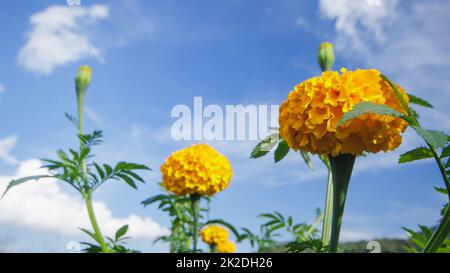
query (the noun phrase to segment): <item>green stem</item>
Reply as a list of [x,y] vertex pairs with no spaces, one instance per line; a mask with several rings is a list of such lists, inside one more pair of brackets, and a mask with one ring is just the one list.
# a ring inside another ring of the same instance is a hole
[[436,151],[431,145],[427,143],[427,144],[429,148],[432,152],[435,160],[439,168],[440,172],[442,176],[448,193],[449,200],[450,202],[450,184],[449,179],[446,173],[444,165],[443,165],[441,160]]
[[336,157],[330,156],[330,163],[332,172],[333,188],[333,205],[332,222],[330,243],[329,248],[330,252],[334,253],[337,252],[338,248],[340,232],[341,228],[348,188],[354,164],[356,156],[348,154],[343,154]]
[[[325,163],[328,171],[328,175],[327,188],[325,206],[324,217],[322,231],[322,242],[324,246],[329,245],[331,228],[331,224],[333,212],[333,176],[330,164],[330,159],[327,159]],[[333,62],[324,63],[318,62],[321,67],[323,72],[326,71],[332,71],[334,64],[334,50],[331,55],[333,55]]]
[[[422,251],[424,253],[433,253],[437,251],[445,239],[449,236],[450,232],[450,211],[449,207],[447,207],[442,219],[439,225],[431,237]],[[445,168],[435,149],[430,145],[428,144],[429,149],[431,150],[436,161],[438,165],[449,195],[449,201],[450,199],[450,185],[448,177],[445,172]]]
[[424,253],[436,253],[439,248],[444,240],[449,237],[450,231],[450,211],[449,207],[447,207],[443,217],[438,227],[435,231],[430,239],[422,251]]
[[199,222],[200,204],[201,196],[197,194],[193,194],[191,195],[190,196],[191,202],[191,206],[193,218],[193,228],[192,232],[193,242],[193,251],[195,254],[198,250],[197,247],[198,237],[199,229],[198,231]]
[[93,228],[95,237],[96,237],[97,241],[100,245],[102,252],[106,253],[110,252],[108,247],[104,240],[104,238],[102,234],[96,219],[93,208],[91,196],[90,194],[85,194],[84,196],[85,202],[90,220]]
[[83,119],[84,107],[84,103],[86,91],[84,90],[77,90],[76,95],[77,93],[77,101],[78,119],[78,134],[82,135],[83,133],[83,124],[84,120]]
[[328,159],[327,165],[328,173],[328,183],[326,197],[324,216],[322,232],[322,242],[324,246],[328,245],[330,240],[330,236],[331,222],[333,210],[333,182],[331,169],[330,164]]

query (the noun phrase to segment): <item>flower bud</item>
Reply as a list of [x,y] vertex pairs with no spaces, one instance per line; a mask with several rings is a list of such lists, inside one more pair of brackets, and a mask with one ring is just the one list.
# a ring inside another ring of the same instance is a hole
[[318,56],[318,61],[322,71],[327,71],[332,70],[335,60],[333,45],[334,44],[332,44],[328,42],[325,42],[320,45]]
[[85,92],[89,86],[91,81],[92,71],[91,67],[87,66],[81,66],[78,71],[75,78],[76,88],[77,92]]

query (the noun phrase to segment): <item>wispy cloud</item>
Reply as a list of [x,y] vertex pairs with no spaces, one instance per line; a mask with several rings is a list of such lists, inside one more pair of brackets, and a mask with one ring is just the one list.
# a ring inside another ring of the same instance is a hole
[[101,20],[105,19],[109,17],[109,10],[108,6],[102,5],[95,5],[90,7],[56,6],[51,6],[31,16],[30,21],[32,28],[26,35],[27,40],[25,44],[20,50],[18,54],[18,61],[21,66],[30,71],[40,74],[50,74],[56,67],[88,58],[102,59],[102,55],[99,49],[93,45],[87,31],[87,27],[97,24]]
[[6,88],[5,87],[1,82],[0,85],[0,94],[4,92],[5,92]]
[[[79,227],[90,229],[89,219],[85,209],[84,204],[80,199],[68,194],[62,190],[58,181],[51,179],[39,181],[40,183],[30,182],[12,190],[8,194],[2,201],[0,205],[0,223],[22,227],[35,230],[56,232],[60,234],[76,236],[81,234]],[[146,217],[142,217],[132,214],[124,218],[116,218],[106,204],[102,202],[94,202],[94,207],[98,220],[106,235],[112,235],[121,225],[130,224],[129,235],[135,238],[141,238],[152,239],[158,236],[167,234],[168,230],[156,223],[152,218]],[[12,176],[0,176],[0,192],[4,191],[8,182],[12,179],[32,175],[41,174],[45,174],[47,170],[40,168],[42,163],[38,160],[28,160],[20,163],[16,173]]]
[[17,159],[12,155],[11,156],[11,151],[16,145],[17,140],[17,136],[13,135],[2,139],[0,139],[0,160],[13,165],[18,163]]

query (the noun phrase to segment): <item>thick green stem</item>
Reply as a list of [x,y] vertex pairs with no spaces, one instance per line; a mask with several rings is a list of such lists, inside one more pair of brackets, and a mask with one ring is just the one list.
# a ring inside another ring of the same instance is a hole
[[193,218],[193,228],[192,232],[193,242],[193,252],[195,253],[198,251],[197,246],[199,230],[198,229],[199,224],[200,204],[201,196],[197,194],[194,194],[190,195],[191,202],[191,206]]
[[330,156],[330,163],[332,172],[333,188],[333,205],[332,222],[330,243],[329,248],[330,252],[336,253],[338,249],[340,232],[341,228],[348,188],[354,164],[356,156],[348,154],[343,154],[336,157]]
[[330,236],[331,222],[333,210],[333,182],[331,169],[329,161],[327,162],[328,176],[328,181],[326,197],[324,216],[322,231],[322,242],[324,246],[328,245],[330,240]]
[[86,206],[88,213],[96,239],[100,246],[102,250],[102,252],[106,253],[110,252],[108,247],[104,240],[104,238],[102,234],[96,219],[93,208],[92,203],[91,195],[89,194],[85,194],[84,197]]
[[443,217],[438,227],[435,231],[430,239],[422,251],[424,253],[436,253],[439,248],[444,240],[449,237],[450,231],[450,211],[449,207],[447,207]]

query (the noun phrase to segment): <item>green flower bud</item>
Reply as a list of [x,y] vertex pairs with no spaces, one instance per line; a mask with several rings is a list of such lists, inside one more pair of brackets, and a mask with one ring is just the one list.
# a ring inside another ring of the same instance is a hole
[[318,57],[318,61],[322,71],[327,71],[332,70],[335,61],[335,57],[334,53],[333,44],[332,44],[328,42],[325,42],[320,45]]
[[92,70],[91,67],[87,66],[81,66],[78,71],[75,78],[76,88],[77,92],[85,92],[89,86],[91,81],[92,74]]

